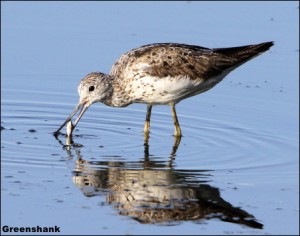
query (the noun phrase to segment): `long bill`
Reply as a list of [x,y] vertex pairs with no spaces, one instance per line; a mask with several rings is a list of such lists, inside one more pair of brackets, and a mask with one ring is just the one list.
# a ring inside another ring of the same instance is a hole
[[79,103],[75,108],[73,111],[60,127],[59,127],[57,131],[54,132],[54,135],[55,137],[58,136],[59,132],[73,117],[78,111],[79,109],[80,111],[80,112],[78,116],[73,125],[73,129],[74,129],[84,113],[88,108],[89,106],[88,102],[84,102],[86,103]]

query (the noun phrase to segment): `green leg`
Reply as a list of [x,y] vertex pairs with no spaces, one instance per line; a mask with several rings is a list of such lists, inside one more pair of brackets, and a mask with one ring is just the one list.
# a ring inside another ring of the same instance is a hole
[[144,129],[144,137],[145,143],[148,142],[150,130],[150,123],[151,115],[152,105],[147,105],[147,110],[145,122]]
[[171,103],[170,106],[171,107],[172,115],[174,123],[175,129],[174,136],[177,137],[181,137],[182,135],[180,127],[177,116],[175,106],[175,104]]

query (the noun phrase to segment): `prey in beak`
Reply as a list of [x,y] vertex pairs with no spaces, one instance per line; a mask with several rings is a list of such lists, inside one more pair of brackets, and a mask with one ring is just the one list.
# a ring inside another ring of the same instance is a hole
[[[57,137],[59,133],[60,130],[69,122],[71,122],[67,129],[67,134],[68,136],[72,135],[72,132],[85,112],[88,108],[90,106],[88,102],[80,103],[79,101],[79,104],[78,104],[70,115],[58,129],[58,130],[54,132],[54,136]],[[73,125],[72,123],[72,119],[78,112],[79,110],[79,114],[76,119]]]

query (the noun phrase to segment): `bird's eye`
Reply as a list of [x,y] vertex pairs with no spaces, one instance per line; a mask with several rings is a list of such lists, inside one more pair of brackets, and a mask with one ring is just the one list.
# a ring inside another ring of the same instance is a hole
[[89,89],[89,91],[94,91],[95,87],[94,86],[90,86]]

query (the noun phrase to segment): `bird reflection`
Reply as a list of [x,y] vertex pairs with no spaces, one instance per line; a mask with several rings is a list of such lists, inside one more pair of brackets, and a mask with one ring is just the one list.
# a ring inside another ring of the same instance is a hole
[[[246,225],[250,227],[261,229],[263,225],[257,222],[253,216],[240,208],[233,206],[221,198],[219,189],[209,184],[212,175],[210,170],[181,170],[170,167],[170,161],[160,161],[155,158],[149,158],[149,144],[145,145],[145,157],[139,161],[85,161],[77,149],[77,159],[73,177],[73,181],[86,197],[102,196],[106,196],[105,203],[110,205],[117,209],[120,215],[127,216],[143,224],[154,223],[172,224],[182,221],[192,221],[200,223],[204,220],[217,218],[223,221]],[[171,153],[171,157],[175,155],[175,153]]]
[[[86,197],[102,196],[106,197],[105,203],[110,205],[117,209],[120,215],[125,215],[143,224],[154,223],[173,224],[182,221],[191,221],[200,223],[204,220],[216,218],[222,221],[245,225],[254,228],[263,229],[263,224],[257,222],[254,216],[239,208],[233,206],[228,202],[221,198],[219,189],[210,185],[212,173],[212,170],[183,170],[174,168],[173,164],[181,139],[174,136],[174,143],[171,151],[169,160],[159,160],[149,155],[149,136],[145,137],[144,148],[144,157],[138,161],[86,161],[82,156],[80,150],[82,145],[74,142],[71,136],[66,138],[66,145],[57,138],[59,142],[67,152],[70,159],[77,157],[76,166],[73,176],[73,181]],[[75,155],[72,153],[75,149]]]

